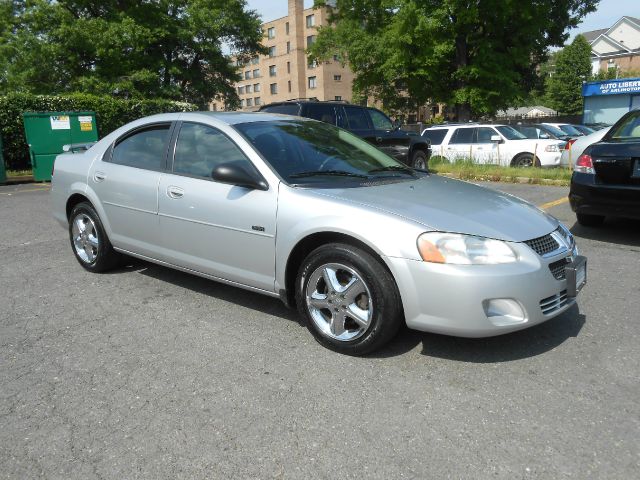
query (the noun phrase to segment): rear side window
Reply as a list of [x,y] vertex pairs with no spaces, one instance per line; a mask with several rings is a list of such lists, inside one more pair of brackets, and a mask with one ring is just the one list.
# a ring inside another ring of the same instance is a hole
[[165,169],[165,158],[169,136],[170,124],[163,124],[161,125],[155,125],[135,132],[118,141],[115,146],[110,161],[113,163],[138,168],[157,171]]
[[357,130],[365,130],[370,128],[369,125],[366,113],[363,108],[345,106],[344,108],[349,126],[350,129]]
[[459,128],[455,130],[449,143],[452,144],[468,144],[473,143],[473,135],[475,128]]
[[213,169],[221,163],[242,162],[248,167],[253,168],[251,163],[237,145],[217,129],[205,125],[190,123],[183,123],[177,139],[173,167],[173,173],[211,179]]
[[295,104],[282,104],[280,105],[267,106],[259,111],[263,112],[292,115],[299,116],[299,105]]
[[318,104],[320,105],[308,105],[307,107],[305,116],[314,119],[319,120],[332,125],[336,125],[336,113],[334,105]]
[[636,111],[612,127],[611,132],[608,137],[611,139],[620,140],[636,139],[640,138],[640,111]]
[[440,145],[444,139],[448,130],[446,129],[426,129],[422,134],[422,136],[430,140],[431,145]]

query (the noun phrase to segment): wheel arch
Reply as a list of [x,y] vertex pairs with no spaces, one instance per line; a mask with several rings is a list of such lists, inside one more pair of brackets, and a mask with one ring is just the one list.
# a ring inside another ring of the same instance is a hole
[[363,241],[350,235],[343,233],[330,231],[311,233],[298,241],[291,251],[287,259],[285,270],[285,290],[280,292],[280,297],[285,304],[290,307],[295,306],[295,283],[298,272],[302,263],[305,259],[312,251],[321,246],[330,243],[342,243],[360,248],[364,250],[375,258],[379,260],[381,265],[388,271],[395,280],[393,273],[378,251]]
[[533,157],[534,166],[539,166],[540,164],[540,158],[532,152],[526,151],[522,151],[513,156],[509,164],[511,166],[515,166],[515,164],[519,157],[526,155],[529,155]]
[[91,201],[86,195],[79,193],[73,193],[67,200],[65,208],[66,216],[69,221],[69,219],[72,211],[74,207],[80,203],[85,202],[85,201],[93,205]]

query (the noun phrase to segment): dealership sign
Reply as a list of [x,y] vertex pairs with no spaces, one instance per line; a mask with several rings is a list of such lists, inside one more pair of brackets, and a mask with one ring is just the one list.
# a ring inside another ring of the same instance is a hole
[[582,96],[614,95],[625,94],[640,94],[640,78],[632,78],[628,79],[608,80],[596,82],[588,82],[583,84]]

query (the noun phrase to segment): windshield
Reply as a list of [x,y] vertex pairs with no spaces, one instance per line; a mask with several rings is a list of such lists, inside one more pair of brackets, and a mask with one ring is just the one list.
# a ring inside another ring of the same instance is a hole
[[636,141],[640,139],[640,109],[630,114],[625,118],[621,119],[621,121],[613,127],[608,135],[608,140],[631,140]]
[[285,181],[297,184],[308,183],[358,181],[383,176],[412,178],[415,174],[412,169],[400,163],[353,134],[326,123],[300,120],[279,120],[277,121],[264,121],[238,124],[234,127],[246,137]]
[[497,130],[508,140],[515,140],[528,139],[525,135],[519,132],[512,127],[508,126],[496,126]]
[[560,129],[554,126],[548,125],[541,125],[540,128],[545,131],[559,138],[566,137],[568,133],[566,133]]
[[568,125],[560,125],[559,128],[564,132],[569,135],[574,136],[581,136],[584,134],[578,130],[574,127],[570,125],[566,124]]

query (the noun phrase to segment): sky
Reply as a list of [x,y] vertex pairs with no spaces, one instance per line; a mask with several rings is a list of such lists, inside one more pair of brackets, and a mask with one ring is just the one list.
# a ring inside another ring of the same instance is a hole
[[[611,27],[619,18],[625,15],[632,16],[640,18],[640,0],[601,0],[598,7],[597,11],[586,16],[577,28],[570,31],[570,40],[579,33],[598,29]],[[288,0],[247,0],[248,8],[257,10],[262,16],[264,22],[273,20],[287,15]],[[305,8],[310,8],[313,4],[313,0],[304,0]]]

